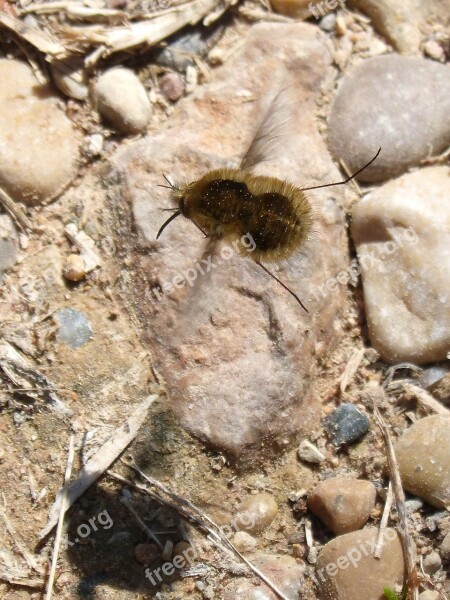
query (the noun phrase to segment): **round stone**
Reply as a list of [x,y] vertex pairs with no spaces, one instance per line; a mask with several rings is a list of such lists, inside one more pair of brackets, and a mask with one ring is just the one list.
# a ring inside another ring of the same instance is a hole
[[366,415],[362,414],[353,404],[347,403],[341,405],[332,412],[329,416],[324,419],[324,426],[332,442],[336,446],[353,443],[363,436],[368,431],[369,425],[369,421]]
[[185,90],[184,82],[181,76],[177,73],[171,72],[173,73],[167,73],[161,77],[160,82],[160,86],[161,92],[166,99],[173,102],[181,98]]
[[53,93],[50,87],[39,83],[28,65],[18,60],[0,59],[0,105],[2,109],[0,113],[0,186],[15,200],[34,205],[53,198],[60,193],[76,174],[79,140],[71,122],[66,116],[59,100]]
[[329,147],[336,161],[343,160],[351,172],[355,172],[372,158],[381,146],[381,152],[377,160],[357,178],[362,181],[374,182],[382,181],[405,172],[409,167],[418,165],[424,158],[443,152],[450,143],[450,66],[440,64],[421,58],[403,57],[392,54],[364,60],[344,79],[333,105],[329,121]]
[[372,344],[385,361],[393,363],[405,362],[424,363],[446,359],[450,343],[450,256],[448,250],[450,246],[450,204],[448,200],[450,169],[441,165],[419,170],[387,183],[363,198],[354,209],[352,223],[352,235],[357,251],[362,277],[364,297],[369,333]]
[[438,553],[434,551],[425,557],[423,561],[423,566],[425,573],[431,575],[438,571],[441,568],[442,564],[441,558]]
[[141,543],[136,546],[134,550],[135,559],[139,563],[143,565],[148,565],[159,559],[161,555],[159,549],[155,544]]
[[235,533],[232,539],[233,544],[239,551],[244,552],[248,552],[252,551],[255,547],[257,543],[255,538],[244,531],[239,531]]
[[268,528],[276,516],[278,511],[278,506],[273,496],[265,492],[254,495],[251,495],[243,501],[239,508],[235,521],[235,528],[250,533],[259,533]]
[[316,577],[319,587],[319,600],[381,600],[385,598],[383,592],[384,588],[401,589],[403,585],[405,566],[401,542],[397,532],[389,527],[385,532],[384,543],[380,559],[374,558],[373,553],[378,539],[378,528],[368,528],[361,531],[357,531],[340,536],[327,543],[323,548],[318,558],[316,566]]
[[347,533],[361,528],[367,521],[375,505],[376,495],[376,490],[372,483],[362,480],[351,480],[340,477],[336,477],[325,480],[318,484],[310,494],[308,500],[308,508],[332,531],[337,534]]
[[404,488],[413,494],[419,496],[435,507],[450,509],[450,416],[438,414],[426,417],[414,423],[397,441],[395,449],[399,468]]
[[440,546],[440,554],[443,560],[450,561],[450,531],[444,538]]
[[114,68],[104,72],[93,85],[94,97],[100,114],[119,131],[126,134],[134,134],[145,130],[149,122],[151,114],[151,104],[146,90],[134,72],[125,68]]
[[70,281],[76,282],[80,281],[86,277],[86,273],[85,264],[83,258],[78,254],[72,254],[68,256],[65,266],[64,265],[63,274],[66,279]]

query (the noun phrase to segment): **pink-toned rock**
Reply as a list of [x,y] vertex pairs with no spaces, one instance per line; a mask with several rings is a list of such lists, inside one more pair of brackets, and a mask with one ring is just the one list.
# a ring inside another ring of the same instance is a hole
[[[273,556],[261,553],[255,556],[252,561],[277,587],[285,596],[289,600],[298,600],[303,576],[303,568],[291,556]],[[227,586],[221,598],[224,600],[277,600],[278,597],[264,584],[256,585],[247,580],[242,579]]]
[[0,59],[0,186],[15,200],[34,205],[53,198],[60,193],[76,174],[79,141],[77,133],[61,106],[58,98],[50,87],[38,82],[31,68],[23,62],[16,60]]
[[327,543],[323,548],[318,558],[316,566],[316,576],[319,587],[319,600],[385,600],[383,590],[386,586],[395,589],[402,588],[404,576],[405,566],[401,542],[398,534],[395,530],[388,528],[385,533],[384,545],[380,558],[374,558],[373,553],[377,542],[378,528],[369,528],[361,531],[357,531],[340,536]]
[[342,189],[322,190],[309,194],[315,215],[313,239],[278,270],[274,265],[271,269],[300,296],[310,312],[306,314],[294,299],[246,256],[224,257],[222,245],[207,249],[205,240],[192,222],[179,217],[156,242],[156,233],[168,215],[160,209],[171,207],[170,190],[159,187],[165,173],[174,183],[195,180],[209,169],[240,162],[276,95],[279,108],[268,122],[277,144],[269,148],[265,145],[254,173],[286,178],[298,185],[322,183],[339,179],[315,124],[316,97],[331,61],[324,36],[316,27],[304,24],[263,24],[253,27],[235,60],[216,70],[210,82],[179,102],[165,130],[129,145],[114,158],[112,181],[118,181],[117,206],[130,205],[142,250],[137,253],[127,224],[122,230],[121,239],[130,261],[128,296],[140,315],[155,365],[167,383],[168,403],[191,433],[237,457],[263,443],[269,452],[272,439],[284,444],[297,432],[306,433],[319,422],[320,413],[313,383],[317,365],[341,337],[340,315],[345,308],[345,286],[337,284],[325,290],[324,285],[348,264],[344,215],[335,199],[342,199]]
[[337,534],[347,533],[359,529],[366,523],[375,504],[376,490],[371,482],[362,480],[351,480],[340,477],[336,477],[325,480],[318,484],[310,494],[308,500],[308,508],[332,531]]

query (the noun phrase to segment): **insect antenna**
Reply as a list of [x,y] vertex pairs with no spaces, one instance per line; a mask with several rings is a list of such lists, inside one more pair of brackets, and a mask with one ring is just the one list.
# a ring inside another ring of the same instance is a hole
[[258,265],[271,277],[275,280],[287,291],[291,294],[305,311],[307,313],[309,313],[307,309],[296,294],[291,290],[279,279],[272,273],[261,263],[257,261],[255,261],[257,265]]
[[157,234],[156,239],[158,239],[167,225],[169,225],[174,219],[182,214],[180,210],[176,210],[176,212],[169,217],[164,223],[159,230]]
[[161,187],[175,191],[179,191],[179,188],[174,185],[168,178],[164,173],[163,176],[166,181],[169,185],[159,184],[155,184],[158,186],[156,187]]
[[354,179],[356,177],[367,168],[376,160],[379,155],[381,151],[381,146],[377,152],[375,156],[366,164],[356,172],[350,176],[346,179],[342,181],[314,186],[303,188],[302,187],[302,191],[312,190],[317,189],[333,186],[339,185],[343,185]]

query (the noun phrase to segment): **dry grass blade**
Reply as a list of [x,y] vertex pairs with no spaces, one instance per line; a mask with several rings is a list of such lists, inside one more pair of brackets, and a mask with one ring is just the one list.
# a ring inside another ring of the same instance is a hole
[[50,512],[49,520],[44,528],[40,533],[40,539],[44,538],[53,528],[57,524],[61,501],[63,492],[67,494],[67,503],[65,509],[66,510],[105,472],[131,442],[135,437],[139,429],[146,418],[148,410],[158,396],[153,395],[146,398],[137,408],[134,412],[113,434],[101,447],[96,453],[85,465],[80,472],[76,479],[67,486],[59,491]]
[[384,535],[387,525],[392,505],[393,497],[393,493],[392,484],[390,481],[389,484],[386,498],[382,517],[379,528],[379,532],[376,546],[374,554],[375,558],[380,558],[383,546],[384,539]]
[[55,37],[43,32],[36,28],[27,24],[22,21],[0,11],[0,26],[4,27],[22,39],[29,43],[42,53],[54,56],[64,56],[66,52],[64,45]]
[[6,577],[5,575],[0,574],[0,579],[10,584],[10,585],[35,589],[41,589],[44,585],[44,581],[39,579],[19,579]]
[[[45,600],[50,600],[52,595],[54,581],[56,569],[63,529],[64,517],[67,501],[67,491],[65,491],[62,496],[59,510],[58,521],[54,544],[51,565],[48,578],[46,591]],[[66,468],[64,478],[64,490],[67,490],[67,485],[70,478],[73,466],[74,456],[74,437],[72,434],[69,439],[69,444]]]
[[412,598],[412,600],[418,600],[419,596],[418,590],[415,545],[409,532],[408,521],[405,504],[405,498],[398,466],[391,436],[387,426],[382,417],[377,407],[374,407],[374,414],[383,436],[386,446],[391,481],[399,519],[399,531],[402,541],[408,578],[408,598]]
[[289,600],[278,587],[254,565],[244,557],[230,541],[221,533],[220,528],[217,524],[190,501],[177,495],[160,482],[148,476],[135,465],[122,461],[128,466],[136,471],[153,489],[134,483],[114,472],[109,472],[110,476],[119,481],[131,486],[148,495],[158,502],[170,507],[188,520],[208,533],[209,539],[223,549],[230,551],[246,564],[272,591],[276,596],[282,600]]
[[339,382],[341,395],[345,393],[346,389],[356,373],[364,357],[366,349],[362,348],[355,351],[348,362]]

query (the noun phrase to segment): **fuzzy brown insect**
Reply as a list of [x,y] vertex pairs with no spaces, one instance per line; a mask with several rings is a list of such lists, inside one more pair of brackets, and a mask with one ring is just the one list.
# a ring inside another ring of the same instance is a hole
[[311,232],[313,221],[311,206],[305,192],[310,190],[345,184],[355,177],[375,161],[381,151],[381,147],[373,159],[355,173],[343,181],[305,188],[298,188],[288,182],[271,177],[253,175],[241,169],[230,169],[224,168],[210,171],[199,179],[181,187],[176,187],[166,178],[173,193],[173,199],[176,205],[174,212],[160,228],[156,237],[158,239],[167,225],[180,215],[190,219],[210,239],[222,239],[231,243],[240,239],[245,235],[250,235],[255,243],[255,248],[251,255],[254,261],[287,290],[308,313],[306,308],[296,294],[286,286],[263,265],[261,261],[276,263],[289,257],[304,244]]

